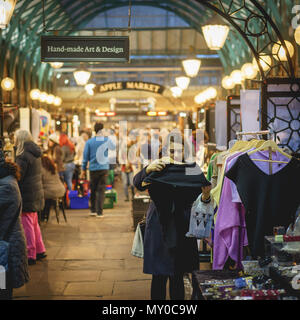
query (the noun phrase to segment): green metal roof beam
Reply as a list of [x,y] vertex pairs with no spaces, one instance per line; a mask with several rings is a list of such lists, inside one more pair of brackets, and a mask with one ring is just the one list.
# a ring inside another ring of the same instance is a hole
[[[20,53],[20,43],[27,29],[31,22],[31,21],[32,20],[28,19],[25,24],[22,24],[21,32],[19,32],[17,41],[16,42],[19,46],[11,53],[9,61],[9,74],[14,74],[14,70],[16,62],[16,58],[19,53]],[[32,12],[32,16],[33,15],[37,14],[38,11],[41,6],[41,4],[38,4],[34,9]],[[25,49],[26,51],[26,46]]]
[[[5,37],[5,42],[1,49],[0,60],[0,78],[3,78],[4,66],[6,59],[6,55],[9,50],[11,46],[11,36],[18,26],[20,16],[21,16],[23,10],[30,4],[31,0],[26,0],[23,4],[20,9],[20,12],[16,13],[12,18],[9,26],[9,30]],[[9,76],[11,76],[10,73]]]
[[[32,68],[34,59],[37,51],[39,55],[39,50],[32,50],[29,58],[26,62],[25,71],[24,68],[24,62],[21,67],[20,65],[19,74],[22,75],[23,73],[23,69],[25,73],[25,91],[28,92],[29,90],[28,81],[31,80],[31,88],[35,88],[37,85],[35,81],[33,81],[34,77],[29,75],[31,71],[32,73],[34,69],[35,71],[35,67]],[[28,37],[27,42],[30,44],[33,40],[35,36],[36,38],[33,47],[37,47],[38,46],[38,42],[40,42],[40,37],[36,37],[36,32],[39,27],[39,24],[37,23],[34,30],[31,33],[30,37]],[[65,17],[63,16],[58,19],[54,16],[53,15],[49,22],[51,23],[56,22],[55,26],[61,25],[61,20],[64,20]],[[65,22],[69,24],[69,21]],[[26,103],[27,101],[27,95],[26,97]],[[38,64],[41,65],[41,63]]]
[[[193,16],[189,17],[186,16],[186,12],[182,13],[177,10],[174,9],[160,4],[162,2],[155,1],[156,4],[154,6],[153,1],[149,2],[145,1],[142,3],[135,3],[132,5],[149,5],[170,11],[174,12],[175,13],[199,32],[202,33],[201,25],[200,25],[198,17]],[[115,4],[110,7],[106,7],[101,9],[96,12],[94,12],[83,20],[80,26],[82,26],[95,16],[96,16],[106,10],[111,10],[112,8],[119,7],[124,2],[118,3],[114,2],[114,3]],[[238,44],[242,46],[246,56],[249,55],[250,52],[243,38],[239,35],[239,36],[242,41]],[[208,15],[207,14],[204,18],[203,15],[198,15],[201,20],[205,20],[209,19]],[[236,57],[235,55],[229,60],[231,60]],[[223,54],[220,51],[219,52],[219,54]],[[185,8],[182,5],[181,8]],[[223,56],[223,62],[225,59],[224,58]],[[178,3],[176,3],[177,5],[178,7]]]

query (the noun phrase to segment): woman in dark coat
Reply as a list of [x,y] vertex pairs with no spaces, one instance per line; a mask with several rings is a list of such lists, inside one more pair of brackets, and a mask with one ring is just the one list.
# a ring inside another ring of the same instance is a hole
[[23,130],[18,130],[16,134],[16,161],[21,170],[21,178],[19,182],[19,185],[22,197],[22,222],[26,237],[28,253],[28,264],[35,264],[37,259],[41,259],[45,257],[45,249],[38,221],[37,212],[41,212],[44,207],[44,193],[42,181],[41,166],[42,168],[41,161],[42,152],[39,146],[33,142],[30,132]]
[[[184,236],[188,231],[192,204],[202,192],[202,201],[210,201],[210,184],[205,178],[199,167],[195,164],[191,165],[198,170],[198,174],[190,177],[181,173],[178,175],[175,171],[180,172],[183,167],[188,166],[187,164],[173,165],[166,164],[164,159],[154,161],[137,174],[134,178],[134,184],[137,189],[141,191],[147,189],[152,200],[147,213],[145,234],[144,239],[144,273],[152,274],[151,295],[151,299],[156,300],[166,300],[166,287],[167,281],[169,278],[170,298],[173,300],[184,300],[184,287],[183,274],[199,269],[199,262],[197,242],[196,238],[188,238]],[[171,160],[176,160],[178,150],[181,158],[184,158],[183,153],[183,147],[182,143],[171,143],[166,146],[169,150]],[[174,174],[174,181],[181,179],[182,187],[159,181],[165,175],[170,179]],[[174,202],[174,209],[172,208]],[[175,169],[174,173],[171,172]]]
[[21,287],[29,281],[27,257],[26,242],[23,228],[21,224],[20,216],[21,212],[21,206],[22,200],[17,181],[20,176],[19,169],[16,164],[4,161],[3,154],[0,150],[0,241],[7,235],[6,241],[10,244],[8,261],[9,269],[9,273],[5,290],[0,290],[0,300],[5,299],[12,299],[13,289]]

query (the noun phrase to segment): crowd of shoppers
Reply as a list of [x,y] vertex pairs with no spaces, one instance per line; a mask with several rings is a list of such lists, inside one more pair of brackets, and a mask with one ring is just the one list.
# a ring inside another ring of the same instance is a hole
[[[186,162],[186,155],[182,150],[184,138],[181,133],[181,144],[173,141],[170,146],[170,130],[149,129],[119,130],[118,125],[105,130],[102,123],[96,123],[93,127],[95,134],[92,138],[90,132],[83,130],[77,139],[73,140],[64,133],[52,133],[49,137],[47,150],[43,150],[38,144],[34,142],[30,132],[23,130],[18,130],[15,135],[15,163],[10,162],[0,155],[0,187],[1,191],[0,196],[0,241],[10,231],[8,239],[11,245],[10,267],[12,271],[8,280],[7,290],[1,290],[1,298],[10,299],[12,295],[12,289],[20,287],[28,281],[28,265],[36,264],[36,261],[46,257],[46,250],[39,224],[39,213],[41,221],[48,221],[51,202],[64,197],[68,191],[74,190],[79,180],[89,180],[90,196],[90,215],[103,218],[103,207],[109,169],[119,167],[122,179],[125,201],[130,201],[128,188],[131,190],[131,199],[135,194],[135,190],[142,191],[148,188],[152,201],[147,216],[144,252],[144,272],[152,274],[151,299],[165,299],[167,281],[170,281],[170,297],[175,300],[184,298],[183,274],[195,268],[195,261],[197,253],[197,246],[193,239],[185,239],[184,234],[187,232],[190,208],[196,196],[202,192],[204,202],[209,198],[209,189],[199,189],[197,194],[189,192],[178,205],[179,209],[177,213],[180,218],[175,226],[180,247],[179,251],[173,252],[166,247],[166,241],[159,210],[156,206],[158,201],[151,189],[143,185],[145,179],[154,172],[159,172],[165,168],[164,155],[167,154],[172,161]],[[195,150],[195,138],[187,143],[191,150]],[[160,204],[167,200],[162,193],[158,198]],[[182,179],[187,183],[186,178],[177,176],[176,179]],[[13,229],[8,228],[13,223]]]
[[[72,180],[75,167],[74,159],[76,150],[74,145],[66,134],[51,133],[49,137],[47,150],[45,150],[33,141],[30,131],[18,129],[14,134],[15,163],[8,159],[3,152],[2,140],[0,147],[0,239],[9,244],[9,251],[8,262],[9,270],[5,275],[6,288],[0,290],[0,300],[11,300],[13,295],[13,288],[19,288],[29,281],[28,265],[35,265],[36,261],[46,258],[46,251],[40,227],[40,221],[48,220],[51,202],[65,196],[67,190],[73,190]],[[81,136],[82,140],[77,144],[77,160],[82,162],[82,156],[85,143],[88,139],[88,133],[82,132]]]

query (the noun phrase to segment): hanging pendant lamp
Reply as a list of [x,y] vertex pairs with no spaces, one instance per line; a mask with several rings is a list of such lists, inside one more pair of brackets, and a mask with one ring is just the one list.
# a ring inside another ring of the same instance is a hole
[[202,27],[202,30],[206,43],[210,50],[219,50],[223,47],[228,35],[229,31],[230,30],[228,25],[223,21],[219,15],[217,15],[210,19],[207,23],[207,24]]
[[77,84],[77,85],[81,86],[85,86],[88,82],[90,78],[91,74],[91,72],[84,68],[78,68],[80,69],[76,69],[73,73],[75,80]]
[[188,87],[190,82],[190,78],[189,77],[181,76],[180,77],[176,77],[175,80],[176,83],[178,87],[179,87],[183,90],[186,90]]
[[17,1],[15,0],[0,0],[0,29],[6,29],[11,19],[15,6]]

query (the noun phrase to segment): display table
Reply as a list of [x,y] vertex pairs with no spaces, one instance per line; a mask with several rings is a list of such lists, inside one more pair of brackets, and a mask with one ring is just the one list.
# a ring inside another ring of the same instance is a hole
[[[299,291],[291,290],[287,283],[283,283],[280,275],[278,274],[274,278],[274,270],[270,272],[270,277],[264,276],[264,286],[260,286],[258,278],[246,277],[241,278],[239,272],[235,271],[211,270],[207,271],[194,271],[192,274],[192,281],[193,291],[192,300],[299,300],[300,296]],[[240,285],[244,280],[246,285]]]
[[208,284],[209,281],[214,281],[218,280],[223,282],[225,287],[226,286],[230,286],[234,285],[234,281],[233,280],[239,277],[239,273],[236,271],[211,270],[210,270],[207,270],[203,271],[194,271],[192,274],[192,281],[193,291],[192,300],[211,300],[212,298],[211,296],[206,294],[206,291]]

